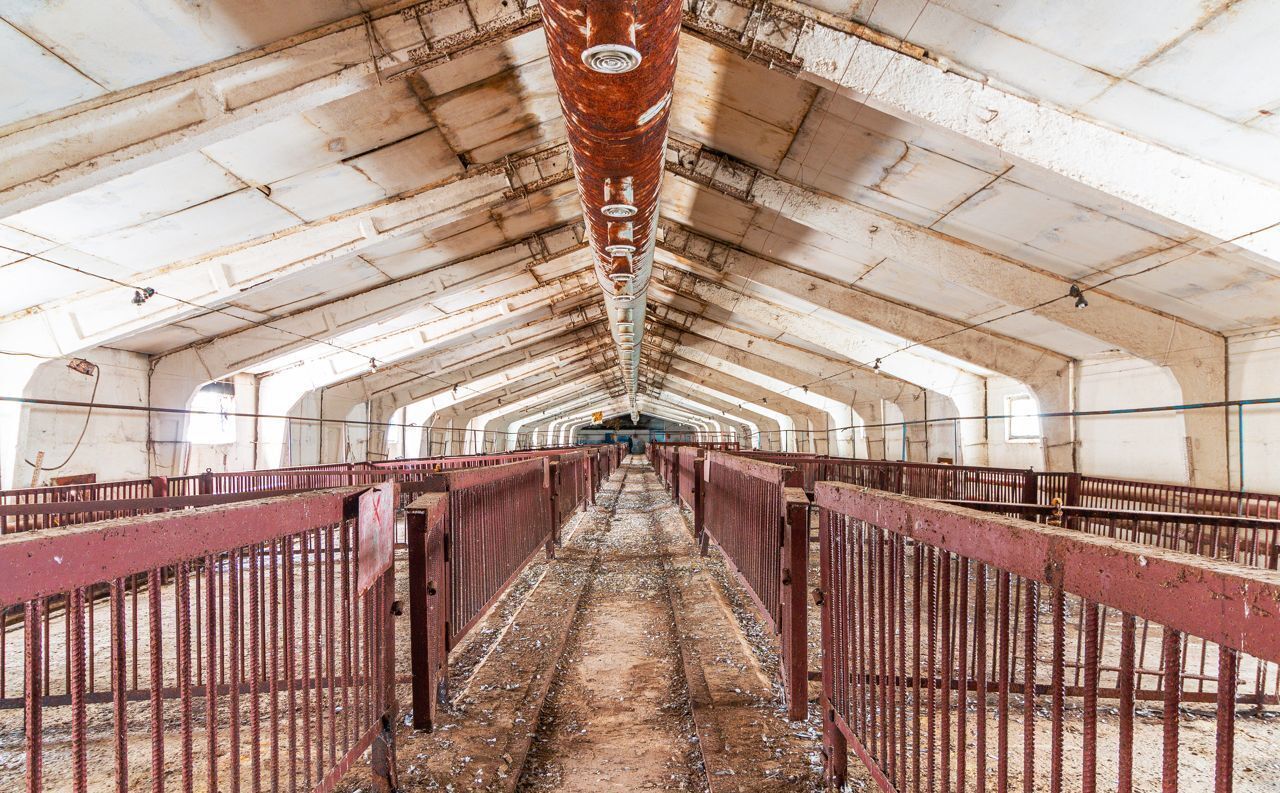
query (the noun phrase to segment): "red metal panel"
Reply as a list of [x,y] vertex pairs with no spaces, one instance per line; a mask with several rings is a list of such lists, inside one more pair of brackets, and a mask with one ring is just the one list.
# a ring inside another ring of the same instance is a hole
[[[364,593],[357,592],[359,489],[275,498],[233,506],[123,519],[99,524],[35,531],[0,539],[0,563],[16,574],[3,581],[3,605],[20,607],[25,619],[5,636],[18,639],[26,679],[27,789],[127,789],[147,783],[159,790],[167,768],[175,769],[188,789],[199,776],[212,789],[332,789],[342,772],[372,743],[376,767],[391,776],[388,726],[395,720],[392,620],[393,576],[388,570]],[[87,762],[87,740],[104,727],[115,762]],[[140,730],[125,703],[149,699],[151,716]],[[49,739],[48,723],[70,725],[71,741]],[[129,746],[131,740],[150,743],[150,754]],[[109,691],[95,689],[105,678]]]
[[448,562],[446,555],[446,544],[448,497],[447,493],[433,493],[419,497],[406,508],[406,519],[408,530],[412,675],[412,698],[415,729],[431,730],[437,720],[438,706],[446,702],[448,697],[447,652],[447,618],[449,597]]
[[805,583],[807,574],[808,528],[807,498],[799,487],[788,487],[788,479],[800,483],[797,470],[724,452],[707,451],[703,495],[705,536],[713,539],[765,619],[781,638],[782,668],[789,713],[793,719],[804,718],[807,705],[807,660]]
[[[1216,752],[1215,779],[1230,779],[1236,695],[1241,665],[1256,673],[1280,659],[1280,577],[1273,573],[1079,532],[841,484],[819,483],[817,490],[820,523],[824,672],[824,742],[830,775],[841,778],[846,742],[871,769],[882,790],[963,789],[968,784],[1005,790],[1020,776],[1024,789],[1062,789],[1068,773],[1082,775],[1081,789],[1095,789],[1100,752],[1110,752],[1125,790],[1134,785],[1134,699],[1162,699],[1163,771],[1147,766],[1145,775],[1163,774],[1163,788],[1177,791],[1177,751]],[[1180,701],[1218,702],[1217,735],[1179,734]],[[1099,699],[1117,699],[1120,741],[1107,747],[1097,739]],[[1016,721],[1022,721],[1021,764],[1015,757],[1007,735]],[[1081,697],[1084,710],[1067,708],[1066,697]],[[1079,752],[1079,762],[1066,762],[1065,752]],[[985,762],[994,749],[994,769]]]

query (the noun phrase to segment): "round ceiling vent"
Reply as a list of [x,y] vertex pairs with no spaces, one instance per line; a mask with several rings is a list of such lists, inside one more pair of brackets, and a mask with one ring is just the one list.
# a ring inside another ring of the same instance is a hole
[[641,55],[637,50],[630,46],[618,44],[600,44],[586,49],[582,54],[582,60],[587,67],[599,73],[608,74],[620,74],[632,71],[638,66],[641,60]]
[[635,206],[628,204],[607,204],[600,209],[605,216],[613,218],[628,218],[634,216],[637,210]]

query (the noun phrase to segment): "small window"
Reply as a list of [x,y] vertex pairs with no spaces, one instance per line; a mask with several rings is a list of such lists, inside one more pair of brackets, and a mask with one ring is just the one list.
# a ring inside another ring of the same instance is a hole
[[195,412],[189,417],[188,432],[189,443],[204,445],[229,444],[236,442],[235,419],[230,414],[235,412],[234,387],[232,383],[211,383],[202,387],[193,398],[191,409]]
[[1013,441],[1022,440],[1039,440],[1041,436],[1040,422],[1038,414],[1038,407],[1033,397],[1028,394],[1020,394],[1007,397],[1006,403],[1008,419],[1006,420],[1007,440]]

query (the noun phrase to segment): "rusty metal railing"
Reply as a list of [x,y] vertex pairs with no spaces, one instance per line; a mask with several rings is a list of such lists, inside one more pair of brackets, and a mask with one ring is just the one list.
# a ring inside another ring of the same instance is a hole
[[565,525],[577,509],[585,505],[590,495],[588,461],[586,452],[575,452],[570,454],[560,455],[550,462],[550,474],[555,482],[551,492],[553,502],[552,511],[556,519],[555,528],[557,543],[559,539],[559,529]]
[[549,460],[531,459],[513,463],[441,473],[433,482],[443,496],[425,495],[407,507],[411,625],[414,637],[413,678],[414,723],[418,729],[430,729],[436,720],[437,704],[448,703],[447,655],[542,549],[552,557],[555,515],[551,510]]
[[[842,484],[821,482],[815,492],[820,521],[821,587],[815,594],[822,607],[824,749],[829,777],[844,778],[847,748],[851,746],[883,790],[1190,790],[1230,791],[1236,766],[1236,704],[1254,701],[1260,666],[1280,661],[1280,580],[1276,573],[1081,532]],[[1190,700],[1215,704],[1213,730],[1185,728],[1181,706]],[[1140,700],[1155,700],[1158,708],[1135,714]],[[1190,757],[1213,757],[1212,762],[1188,763]]]
[[702,465],[703,453],[698,447],[680,447],[677,452],[675,482],[675,493],[677,500],[692,509],[696,507],[696,498],[697,478],[702,473],[698,469]]
[[797,721],[807,717],[807,609],[806,596],[808,561],[808,499],[798,485],[798,473],[793,469],[724,452],[707,451],[704,487],[704,526],[699,540],[705,552],[708,540],[714,541],[764,618],[780,637],[784,694],[790,718]]
[[[27,790],[132,789],[149,780],[149,788],[281,789],[331,790],[357,757],[373,745],[373,769],[383,790],[395,783],[391,732],[397,710],[394,695],[392,528],[395,484],[284,496],[252,502],[15,534],[0,538],[0,603],[6,615],[0,688],[6,698],[19,696],[25,711],[21,775]],[[21,786],[11,777],[5,789]]]
[[403,484],[401,508],[424,490],[410,486],[443,471],[488,466],[534,458],[583,454],[578,448],[530,450],[496,455],[473,455],[364,463],[351,463],[231,472],[207,472],[192,476],[71,485],[0,492],[0,524],[6,533],[58,526],[74,525],[188,507],[225,503],[271,494],[374,484],[393,480]]
[[[1280,534],[1271,522],[1280,516],[1280,496],[1101,478],[1079,474],[971,466],[860,460],[788,453],[739,452],[745,456],[787,465],[801,470],[807,492],[812,494],[816,481],[837,481],[918,497],[973,504],[1004,505],[999,511],[1012,515],[1034,515],[1049,509],[1056,502],[1067,508],[1093,508],[1099,520],[1074,520],[1067,525],[1104,536],[1113,536],[1270,569],[1280,569]],[[1136,520],[1134,513],[1150,513],[1150,518]],[[1216,520],[1228,517],[1241,518],[1237,521]],[[1175,521],[1168,513],[1184,516]]]

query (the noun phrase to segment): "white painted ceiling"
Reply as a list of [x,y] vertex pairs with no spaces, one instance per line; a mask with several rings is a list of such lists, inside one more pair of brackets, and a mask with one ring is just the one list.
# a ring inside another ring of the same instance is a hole
[[[441,0],[425,6],[407,33],[412,4],[349,0],[227,0],[194,4],[177,0],[0,2],[0,188],[35,184],[22,209],[0,217],[0,346],[62,356],[99,344],[154,356],[222,340],[236,371],[265,375],[310,361],[327,361],[330,385],[367,374],[369,359],[429,365],[435,351],[500,338],[514,344],[559,335],[587,349],[605,334],[581,236],[558,102],[539,28],[484,43],[401,79],[379,83],[367,59],[379,51],[379,69],[404,62],[417,34],[439,50],[475,25],[502,23],[517,0]],[[1007,289],[1007,273],[1031,273],[1056,294],[1123,276],[1098,290],[1121,300],[1134,326],[1167,316],[1226,338],[1280,326],[1280,263],[938,126],[875,109],[685,31],[670,126],[673,145],[733,165],[697,180],[669,171],[662,195],[662,217],[729,246],[729,255],[880,298],[912,315],[985,325],[971,336],[1076,359],[1116,349],[1115,329],[1094,332],[1085,319],[1031,309],[1044,295]],[[799,10],[830,26],[849,19],[924,49],[931,63],[1187,158],[1261,181],[1280,193],[1280,94],[1280,4],[1266,0],[1137,0],[1130,2],[1031,0],[812,0]],[[869,342],[899,346],[924,341],[895,331],[889,315],[851,316],[818,300],[771,285],[758,264],[723,266],[665,253],[666,265]],[[831,199],[912,228],[912,235],[988,256],[990,278],[958,283],[927,257],[886,252],[857,227],[814,220],[818,199]],[[677,290],[655,299],[691,316],[840,359],[839,350],[732,306],[714,306]],[[185,116],[212,102],[225,114],[258,102],[265,108],[159,154],[128,143],[139,128],[181,138]],[[114,174],[76,190],[57,186],[77,147],[114,138],[123,141]],[[333,67],[335,58],[369,84],[331,99],[323,80],[289,94],[299,72]],[[787,184],[780,211],[722,188],[745,172]],[[989,376],[990,368],[927,342],[909,352],[925,365]],[[103,115],[164,90],[165,113]],[[29,164],[25,139],[66,129],[64,143],[39,147],[39,166]],[[244,71],[214,92],[200,80],[231,65]],[[142,286],[159,293],[140,307],[129,299]],[[350,48],[333,54],[323,48],[340,35]],[[604,355],[596,357],[604,382],[615,376]],[[253,353],[237,359],[234,350],[254,339]]]

